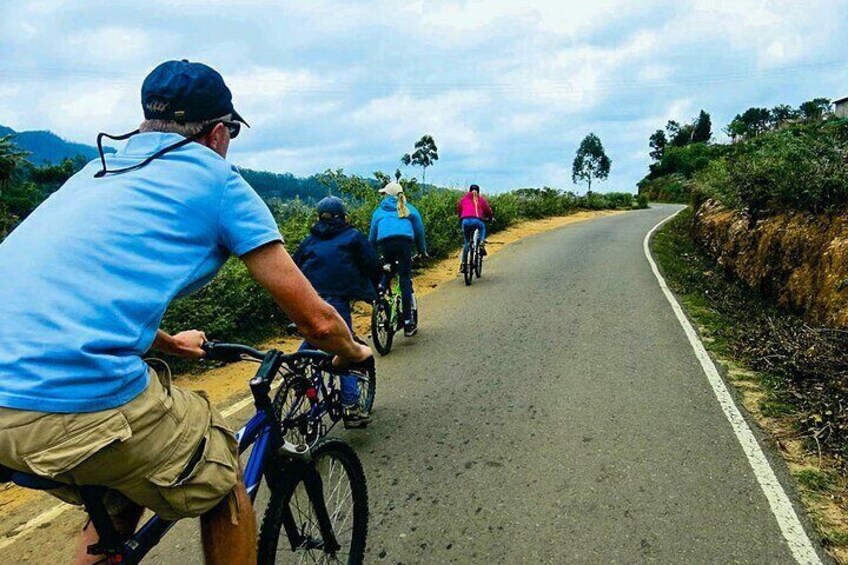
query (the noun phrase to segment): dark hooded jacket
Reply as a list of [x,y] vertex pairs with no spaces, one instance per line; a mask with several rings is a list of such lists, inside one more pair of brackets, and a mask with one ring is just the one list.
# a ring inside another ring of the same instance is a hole
[[311,233],[301,244],[294,255],[294,261],[321,296],[353,300],[373,301],[376,297],[376,287],[380,281],[382,273],[382,266],[372,246],[364,235],[352,226],[339,220],[320,220],[312,226]]

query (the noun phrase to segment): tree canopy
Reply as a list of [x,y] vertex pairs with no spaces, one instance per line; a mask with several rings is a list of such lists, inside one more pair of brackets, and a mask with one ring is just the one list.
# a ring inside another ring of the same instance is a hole
[[402,156],[401,161],[404,165],[410,165],[417,166],[422,168],[422,184],[426,184],[426,169],[434,164],[439,159],[438,150],[434,139],[430,134],[425,134],[414,144],[414,150],[412,154],[407,153]]
[[591,193],[593,180],[603,180],[607,179],[611,168],[611,161],[606,154],[602,143],[599,137],[592,132],[583,139],[578,148],[573,162],[572,171],[572,181],[576,184],[580,181],[588,183],[588,192]]

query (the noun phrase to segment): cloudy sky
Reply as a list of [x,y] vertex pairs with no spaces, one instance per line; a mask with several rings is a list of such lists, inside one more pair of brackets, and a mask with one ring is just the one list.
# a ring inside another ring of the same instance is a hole
[[393,171],[402,156],[424,132],[435,136],[442,157],[427,178],[446,187],[476,182],[490,190],[547,185],[571,190],[570,165],[579,140],[590,131],[600,135],[613,162],[612,175],[600,190],[631,190],[648,168],[647,137],[669,119],[691,120],[702,107],[712,114],[715,132],[747,106],[796,105],[810,97],[848,97],[848,0],[723,0],[381,1],[313,0],[303,1],[174,0],[135,2],[38,0],[5,2],[0,7],[0,123],[18,130],[49,129],[68,139],[92,143],[98,131],[117,133],[131,130],[142,120],[138,93],[144,75],[162,60],[181,58],[202,61],[220,70],[233,91],[236,106],[253,126],[231,145],[231,161],[253,168],[306,175],[332,167],[368,176],[375,170]]

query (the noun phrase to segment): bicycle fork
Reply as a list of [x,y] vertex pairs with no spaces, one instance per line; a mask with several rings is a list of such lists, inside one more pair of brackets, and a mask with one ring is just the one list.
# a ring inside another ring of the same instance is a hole
[[283,525],[291,545],[292,552],[301,549],[318,549],[333,555],[341,549],[332,527],[331,520],[325,502],[323,494],[323,481],[313,461],[293,461],[291,466],[298,466],[291,475],[297,483],[302,478],[310,502],[315,513],[320,534],[320,539],[310,537],[301,532],[291,511],[290,504],[285,504],[283,512]]

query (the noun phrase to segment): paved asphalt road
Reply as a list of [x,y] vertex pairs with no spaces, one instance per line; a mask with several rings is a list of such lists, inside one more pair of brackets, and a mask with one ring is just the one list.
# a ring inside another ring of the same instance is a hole
[[[645,232],[676,208],[657,205],[650,210],[602,218],[532,237],[508,247],[487,261],[483,278],[468,289],[457,279],[421,301],[421,332],[412,340],[400,339],[392,353],[378,362],[379,383],[374,422],[365,432],[342,432],[362,456],[369,483],[371,514],[368,563],[794,563],[754,475],[641,251]],[[184,564],[199,562],[196,524],[184,523],[151,561]],[[792,486],[778,457],[770,457],[791,495]]]

